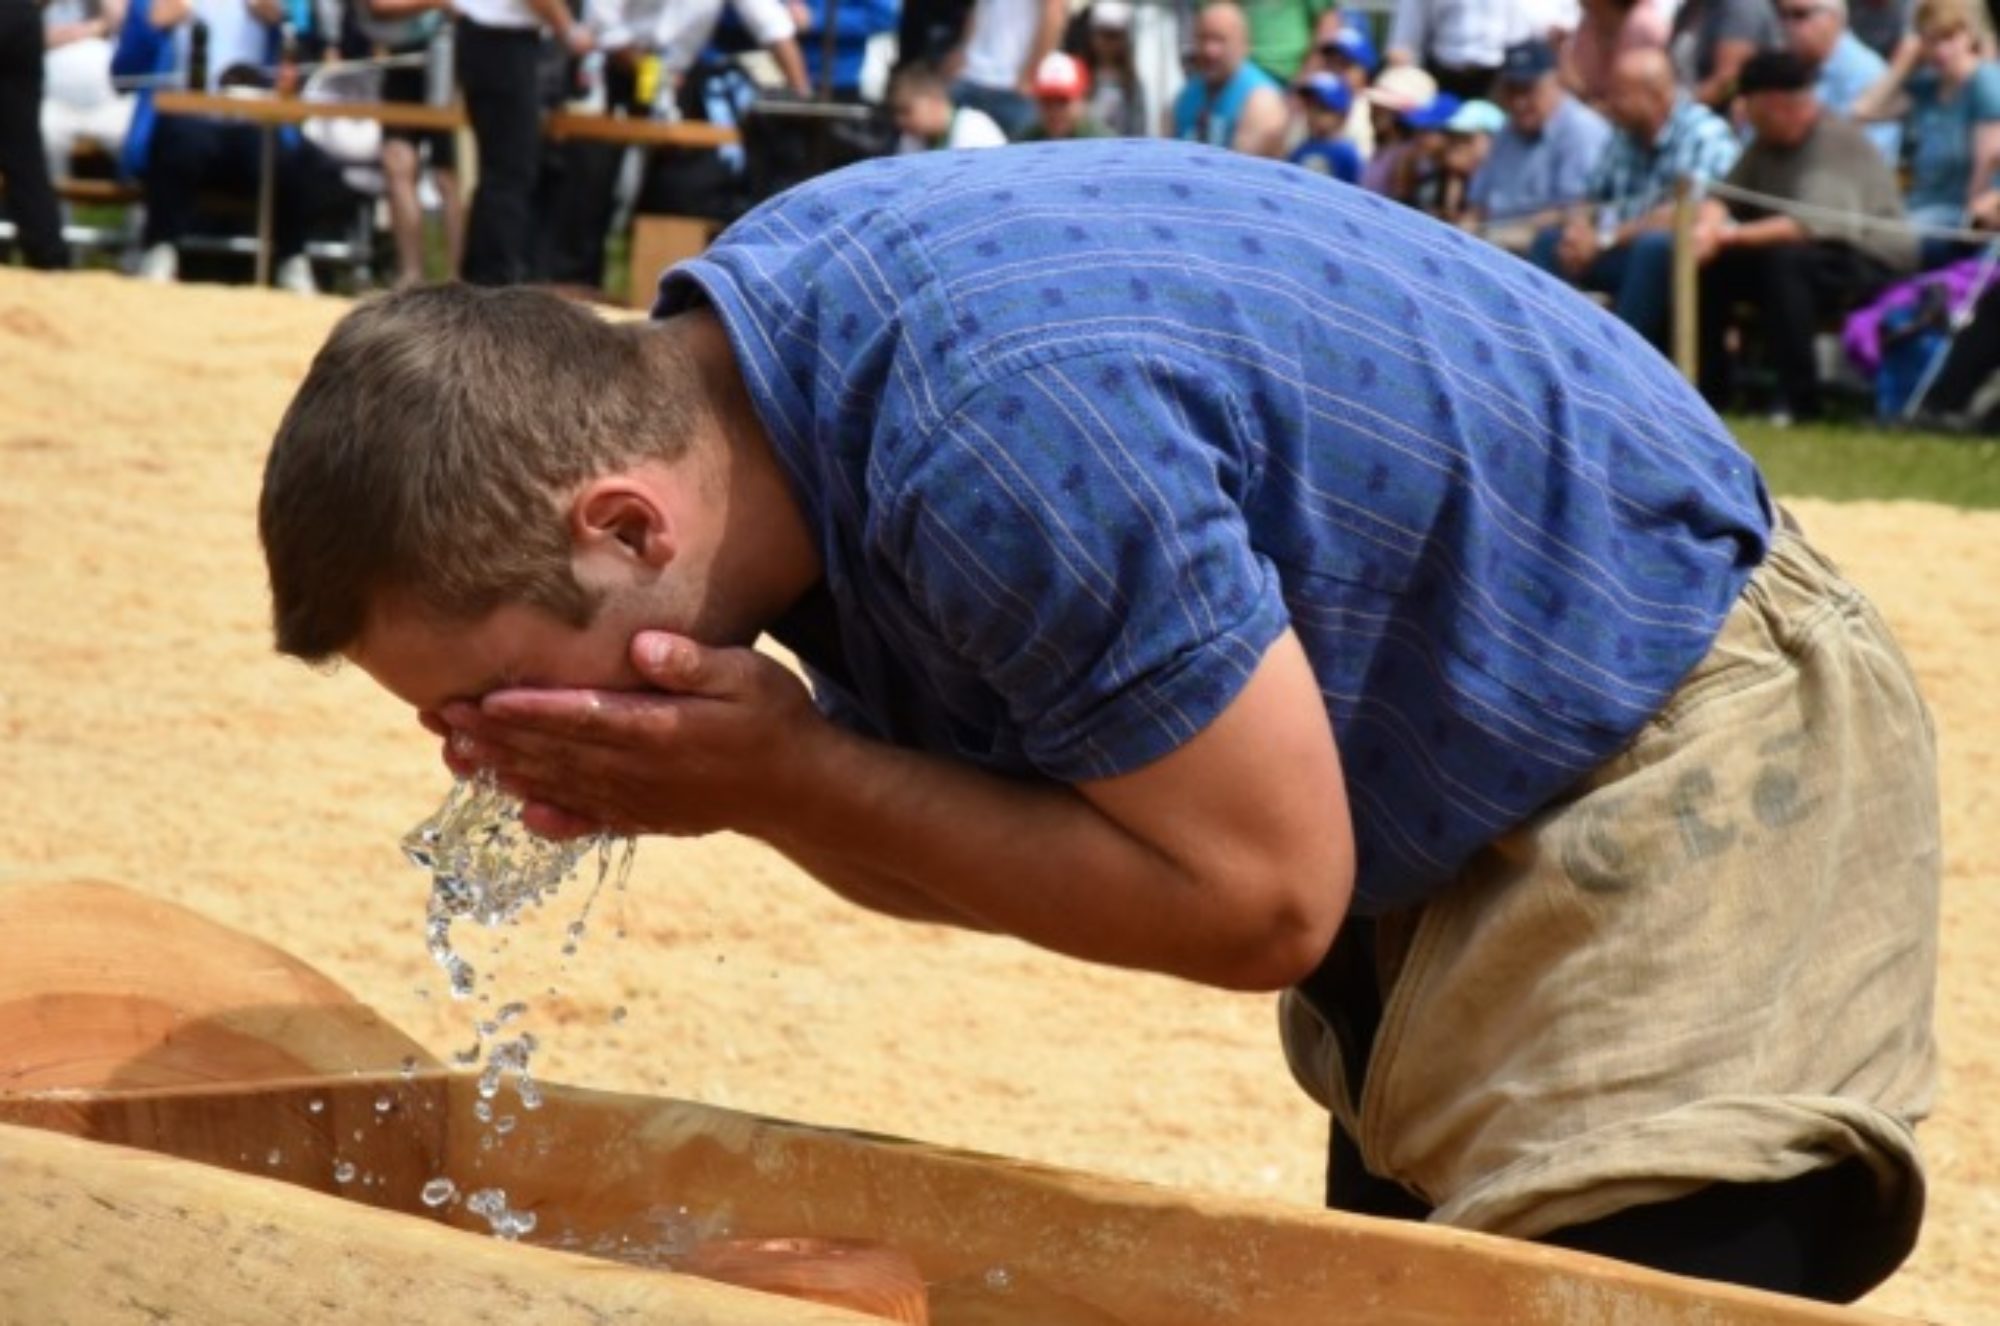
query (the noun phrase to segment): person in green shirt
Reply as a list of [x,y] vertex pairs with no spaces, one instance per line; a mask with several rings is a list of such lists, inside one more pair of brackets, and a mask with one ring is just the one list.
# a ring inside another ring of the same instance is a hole
[[1300,73],[1309,53],[1313,50],[1315,29],[1322,15],[1338,8],[1332,0],[1238,0],[1248,22],[1251,60],[1280,83],[1289,85]]

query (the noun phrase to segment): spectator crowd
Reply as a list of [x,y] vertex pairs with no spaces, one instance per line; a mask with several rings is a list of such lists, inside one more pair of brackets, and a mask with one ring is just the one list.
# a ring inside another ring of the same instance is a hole
[[[260,130],[241,121],[156,111],[159,88],[258,89],[316,97],[464,105],[471,162],[448,131],[284,132],[275,153],[274,280],[301,293],[318,288],[307,239],[357,206],[384,217],[396,278],[601,285],[608,243],[640,211],[725,220],[790,182],[864,156],[1089,136],[1166,135],[1295,163],[1467,228],[1597,297],[1663,351],[1671,334],[1676,186],[1690,180],[1701,195],[1691,239],[1699,274],[1701,388],[1715,405],[1808,420],[1825,410],[1816,336],[1873,307],[1870,368],[1888,368],[1898,345],[2000,360],[2000,295],[1989,311],[1982,230],[2000,231],[2000,75],[1988,12],[1970,0],[1403,0],[1343,11],[1326,0],[1144,0],[596,0],[0,0],[0,175],[20,257],[33,266],[67,265],[57,182],[92,166],[137,185],[145,218],[131,269],[143,279],[174,280],[208,198],[255,194],[262,165]],[[565,104],[622,116],[726,121],[742,130],[738,147],[637,151],[602,142],[549,142],[543,116]],[[1950,270],[1956,303],[1914,298],[1931,273]],[[1945,380],[1979,382],[1992,363],[1956,362]],[[1949,333],[1990,316],[1994,325],[1954,345]]]

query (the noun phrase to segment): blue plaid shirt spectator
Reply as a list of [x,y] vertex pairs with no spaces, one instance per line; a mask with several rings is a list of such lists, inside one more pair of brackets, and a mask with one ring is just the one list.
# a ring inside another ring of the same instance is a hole
[[1742,147],[1730,125],[1714,112],[1682,92],[1668,120],[1652,143],[1641,144],[1628,132],[1620,129],[1609,142],[1591,177],[1586,197],[1611,210],[1620,224],[1638,218],[1671,197],[1675,181],[1686,174],[1704,182],[1720,179],[1733,167]]

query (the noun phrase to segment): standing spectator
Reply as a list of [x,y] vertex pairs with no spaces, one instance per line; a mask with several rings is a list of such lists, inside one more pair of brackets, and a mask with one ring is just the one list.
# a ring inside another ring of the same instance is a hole
[[1734,362],[1725,350],[1725,334],[1739,308],[1747,306],[1776,375],[1780,396],[1777,415],[1785,420],[1813,421],[1822,413],[1813,339],[1824,320],[1860,305],[1915,262],[1916,242],[1904,231],[1865,224],[1865,219],[1901,223],[1903,208],[1894,174],[1858,126],[1824,108],[1814,90],[1816,74],[1807,61],[1789,51],[1755,55],[1739,73],[1740,92],[1755,137],[1726,179],[1733,186],[1816,209],[1802,218],[1741,203],[1706,199],[1694,238],[1702,266],[1700,304],[1702,392],[1718,410],[1733,404]]
[[1133,8],[1129,0],[1096,0],[1088,10],[1086,61],[1091,87],[1088,115],[1111,136],[1137,137],[1146,136],[1144,89],[1138,71],[1132,35]]
[[1305,137],[1288,156],[1290,163],[1349,184],[1359,184],[1363,165],[1359,151],[1344,134],[1354,98],[1347,82],[1331,72],[1320,72],[1307,75],[1295,84],[1292,91],[1301,104],[1306,127]]
[[1247,21],[1250,60],[1282,85],[1289,85],[1302,71],[1308,57],[1313,51],[1316,26],[1321,16],[1337,8],[1333,0],[1238,0]]
[[1671,35],[1671,25],[1662,6],[1665,0],[1582,0],[1579,25],[1561,51],[1562,78],[1569,90],[1594,109],[1601,110],[1608,99],[1612,70],[1619,55],[1632,49],[1666,49]]
[[1088,109],[1089,75],[1081,61],[1063,51],[1054,51],[1045,56],[1032,84],[1032,92],[1038,108],[1038,121],[1023,137],[1023,141],[1052,141],[1111,136],[1091,118]]
[[1011,139],[1019,137],[1034,124],[1036,109],[1028,90],[1044,56],[1058,47],[1068,16],[1068,0],[977,0],[969,14],[963,47],[946,65],[956,76],[949,90],[954,103],[983,111]]
[[1675,14],[1671,48],[1680,81],[1691,88],[1696,101],[1716,111],[1725,111],[1735,92],[1735,79],[1743,63],[1758,51],[1780,48],[1784,40],[1772,0],[1685,0]]
[[1596,112],[1566,91],[1558,74],[1555,52],[1544,41],[1532,40],[1508,48],[1496,87],[1507,122],[1497,133],[1485,165],[1472,179],[1465,223],[1512,252],[1525,253],[1537,232],[1560,221],[1564,211],[1584,198],[1595,169],[1612,135],[1611,126]]
[[1638,49],[1621,57],[1616,67],[1609,110],[1615,131],[1592,177],[1584,205],[1573,209],[1563,227],[1546,229],[1537,236],[1529,256],[1537,265],[1563,276],[1585,289],[1610,294],[1616,314],[1658,346],[1664,346],[1668,326],[1674,185],[1684,177],[1704,182],[1720,178],[1734,165],[1741,148],[1730,124],[1677,87],[1672,64],[1664,52]]
[[897,30],[901,7],[899,0],[841,0],[833,7],[834,51],[831,70],[824,67],[824,43],[829,0],[801,0],[804,17],[797,36],[812,90],[826,90],[833,100],[854,105],[862,100],[862,76],[870,43],[877,37]]
[[504,285],[525,281],[530,275],[533,199],[541,154],[540,51],[544,26],[573,55],[582,56],[594,45],[588,27],[574,18],[562,0],[451,0],[457,15],[455,52],[458,78],[476,151],[477,181],[466,232],[463,277],[476,285]]
[[1549,37],[1536,0],[1485,0],[1481,3],[1461,3],[1456,0],[1398,0],[1388,41],[1387,62],[1392,65],[1419,64],[1434,77],[1440,90],[1464,100],[1488,97],[1507,45],[1535,36]]
[[69,266],[69,255],[63,240],[60,210],[51,179],[41,123],[44,84],[45,35],[40,7],[31,0],[0,0],[0,172],[6,182],[6,206],[15,223],[19,247],[28,265],[49,270]]
[[1250,155],[1280,157],[1287,121],[1282,86],[1248,60],[1247,28],[1241,9],[1229,0],[1220,0],[1203,7],[1196,24],[1192,76],[1176,98],[1168,119],[1168,137],[1231,148]]
[[[1857,102],[1855,114],[1864,120],[1893,110],[1900,92],[1905,94],[1914,149],[1906,203],[1911,220],[1928,226],[1959,227],[1971,222],[2000,226],[2000,196],[1993,187],[1995,169],[2000,166],[2000,67],[1983,57],[1978,17],[1968,0],[1921,0],[1915,13],[1923,68],[1904,77],[1899,66]],[[1961,255],[1965,246],[1947,239],[1927,239],[1920,260],[1926,269]]]
[[929,66],[920,64],[900,66],[890,82],[889,95],[891,110],[900,135],[897,151],[906,154],[941,148],[960,149],[1006,146],[1008,138],[991,117],[974,106],[954,106],[950,94],[950,85],[941,73]]
[[[1836,115],[1850,118],[1862,95],[1883,80],[1888,71],[1888,63],[1849,30],[1847,0],[1778,0],[1789,51],[1816,73],[1816,96],[1820,106]],[[1900,163],[1901,124],[1883,119],[1867,126],[1867,134],[1890,166]]]
[[[424,215],[419,192],[422,173],[428,167],[441,207],[447,273],[456,274],[462,265],[465,222],[457,172],[456,134],[442,130],[419,130],[385,125],[382,130],[381,164],[392,239],[396,253],[398,285],[424,280]],[[433,43],[442,39],[443,17],[450,9],[452,0],[354,0],[356,22],[376,53],[392,59],[382,72],[382,101],[393,104],[424,104],[429,101],[428,59]]]
[[133,114],[133,97],[116,91],[110,75],[112,52],[125,10],[124,0],[52,0],[42,12],[47,49],[44,65],[46,79],[41,108],[41,126],[51,174],[59,178],[66,174],[76,146],[85,139],[118,158]]

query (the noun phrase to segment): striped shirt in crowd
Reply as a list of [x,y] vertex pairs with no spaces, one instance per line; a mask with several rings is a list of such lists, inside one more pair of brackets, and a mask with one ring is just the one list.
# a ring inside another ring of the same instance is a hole
[[1614,134],[1593,172],[1587,196],[1592,201],[1611,208],[1618,222],[1633,220],[1672,198],[1676,180],[1687,175],[1705,183],[1723,178],[1734,165],[1742,145],[1727,121],[1682,91],[1668,119],[1652,143],[1642,145],[1623,129]]
[[1187,743],[1234,699],[1274,640],[1289,626],[1307,650],[1343,756],[1358,854],[1356,907],[1365,914],[1416,902],[1447,883],[1468,857],[1622,747],[1705,651],[1767,543],[1770,510],[1757,470],[1688,385],[1625,326],[1525,263],[1392,202],[1279,163],[1171,141],[1098,140],[868,161],[773,198],[664,278],[656,315],[712,303],[825,563],[818,603],[838,622],[837,648],[776,629],[800,654],[828,713],[868,734],[998,771],[1073,783],[1130,772]]

